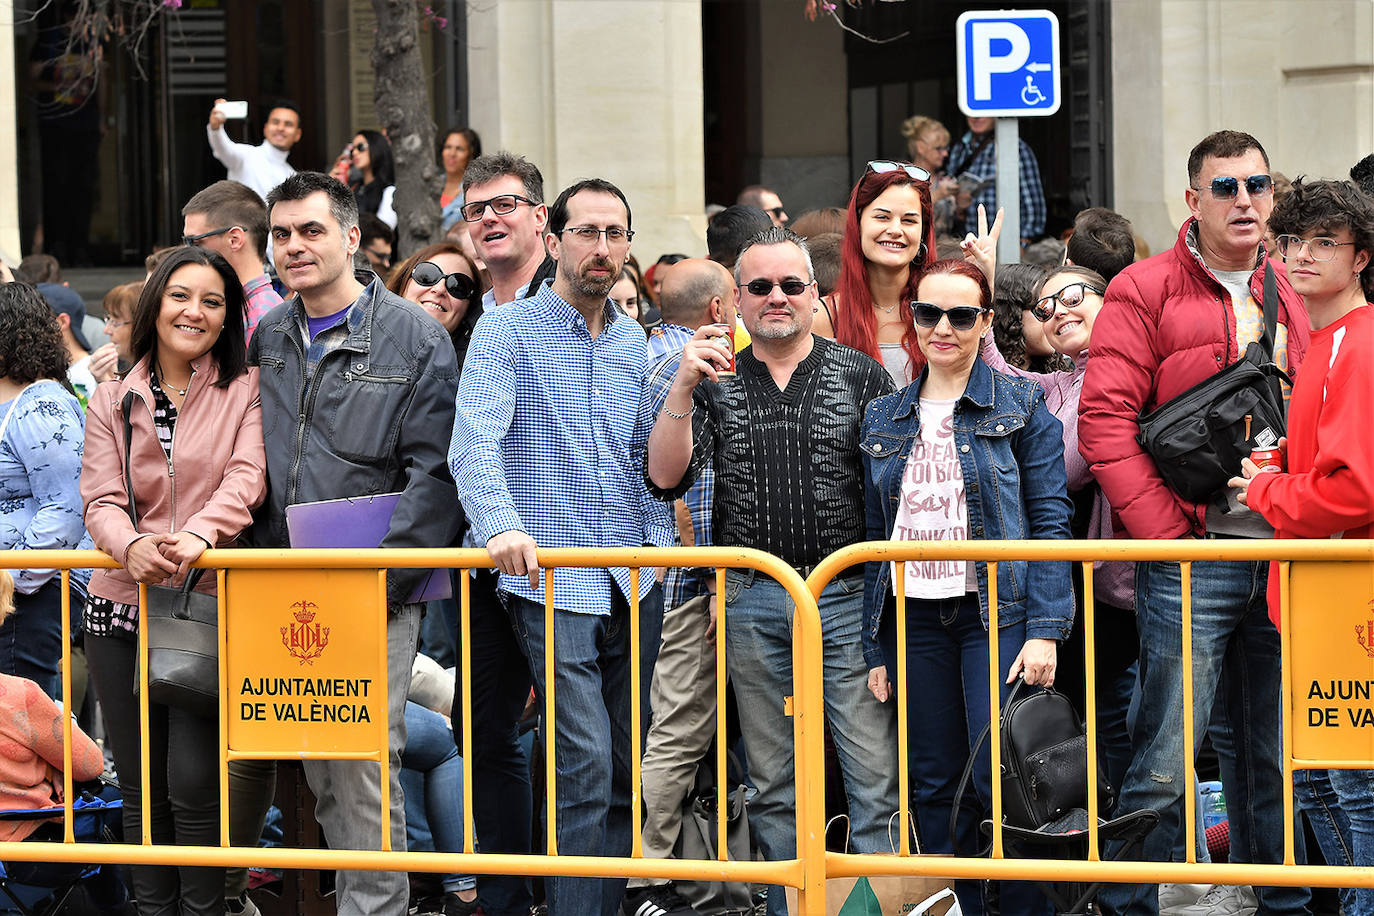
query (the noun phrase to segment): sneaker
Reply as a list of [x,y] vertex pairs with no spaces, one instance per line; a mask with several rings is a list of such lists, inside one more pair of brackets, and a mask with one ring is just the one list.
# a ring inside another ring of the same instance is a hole
[[261,916],[259,909],[246,891],[235,898],[226,898],[225,903],[225,911],[228,916]]
[[448,892],[439,895],[428,896],[416,899],[409,913],[413,916],[473,916],[478,910],[478,903],[476,899],[469,901],[464,901],[455,892]]
[[1225,885],[1214,885],[1193,904],[1175,909],[1170,916],[1254,916],[1258,907],[1258,901],[1250,888]]
[[1161,883],[1158,888],[1158,907],[1160,916],[1175,916],[1175,911],[1179,908],[1195,904],[1201,896],[1210,889],[1212,885],[1200,884],[1173,884]]
[[673,884],[669,883],[634,889],[627,893],[620,907],[620,916],[699,916],[698,912],[682,897],[677,893]]

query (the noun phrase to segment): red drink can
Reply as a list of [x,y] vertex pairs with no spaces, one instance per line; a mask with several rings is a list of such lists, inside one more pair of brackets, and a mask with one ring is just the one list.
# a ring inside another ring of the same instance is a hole
[[1271,472],[1283,472],[1283,454],[1281,450],[1276,448],[1254,449],[1249,456],[1251,461],[1258,466],[1258,473]]
[[725,343],[729,359],[728,366],[717,370],[717,376],[736,376],[735,329],[733,325],[721,324],[717,326],[726,329],[726,333],[716,339]]

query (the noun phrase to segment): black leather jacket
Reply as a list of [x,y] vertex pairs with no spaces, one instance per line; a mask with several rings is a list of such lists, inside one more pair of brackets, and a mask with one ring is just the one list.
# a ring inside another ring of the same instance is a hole
[[[286,301],[263,317],[250,342],[249,363],[259,366],[269,484],[268,497],[256,515],[251,542],[258,547],[287,547],[286,505],[361,495],[402,492],[382,547],[445,547],[455,544],[464,518],[445,459],[453,423],[458,370],[454,349],[445,330],[417,306],[393,294],[375,279],[349,312],[347,339],[321,358],[313,374],[306,378],[305,314],[298,297]],[[426,570],[394,570],[388,577],[388,606],[394,611],[413,590]]]

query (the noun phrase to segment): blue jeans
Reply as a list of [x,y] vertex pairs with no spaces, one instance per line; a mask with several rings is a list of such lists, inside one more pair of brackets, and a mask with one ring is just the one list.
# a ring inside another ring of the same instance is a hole
[[[1198,561],[1192,564],[1193,716],[1195,737],[1208,729],[1215,702],[1223,714],[1222,725],[1233,749],[1233,763],[1223,759],[1223,775],[1230,819],[1230,861],[1275,864],[1283,861],[1282,811],[1290,801],[1283,796],[1280,735],[1279,638],[1266,607],[1267,563]],[[1180,566],[1171,562],[1141,562],[1136,570],[1136,601],[1140,639],[1141,702],[1136,728],[1137,752],[1124,781],[1118,810],[1126,812],[1149,808],[1160,812],[1160,824],[1144,840],[1145,861],[1169,861],[1182,825],[1182,802],[1192,791],[1184,782],[1184,728]],[[1156,885],[1105,885],[1098,898],[1105,913],[1156,914],[1159,906]],[[1255,887],[1261,912],[1268,914],[1306,913],[1307,888]],[[1109,857],[1120,849],[1108,844]]]
[[[519,725],[532,685],[528,662],[513,630],[510,617],[497,596],[495,570],[478,570],[470,583],[470,658],[472,737],[473,816],[477,842],[485,853],[528,854],[531,850],[532,800],[528,757],[520,741]],[[532,903],[530,879],[524,875],[481,875],[477,877],[478,897],[487,916],[527,916]],[[454,703],[452,713],[454,740],[461,746],[463,730],[462,687],[463,661],[460,634],[455,630],[456,661]],[[460,595],[458,577],[466,575],[466,571],[456,570],[454,596]]]
[[[556,770],[557,824],[552,826],[560,855],[629,856],[631,848],[631,652],[629,604],[618,592],[607,615],[587,615],[555,610],[553,644],[555,655],[554,749]],[[550,916],[614,916],[624,895],[626,878],[549,877],[545,883]],[[517,635],[523,645],[541,703],[547,695],[544,666],[547,640],[544,605],[503,592]],[[663,594],[657,585],[640,602],[641,628],[661,632]],[[653,668],[642,663],[641,676],[647,685]]]
[[[750,775],[758,791],[749,808],[750,821],[761,856],[766,859],[790,859],[796,856],[793,722],[783,711],[783,696],[793,695],[793,602],[782,585],[751,570],[729,570],[726,574],[725,632],[727,665],[735,692]],[[819,603],[823,640],[823,675],[825,704],[849,802],[852,850],[859,853],[892,852],[887,824],[897,809],[895,709],[878,702],[867,689],[868,669],[861,650],[863,579],[862,571],[834,580],[823,592]],[[785,913],[783,890],[770,887],[768,913]]]
[[[1363,867],[1374,865],[1374,769],[1332,769],[1327,771],[1331,787],[1339,801],[1339,806],[1348,819],[1350,842],[1350,864]],[[1347,904],[1344,891],[1341,897],[1344,916],[1371,916],[1374,912],[1374,888],[1353,889],[1353,900]]]
[[[1341,802],[1328,774],[1336,772],[1323,769],[1294,770],[1294,787],[1295,805],[1305,814],[1315,836],[1326,864],[1341,867],[1350,865],[1355,861],[1350,819],[1341,806]],[[1357,908],[1357,890],[1350,888],[1340,888],[1339,893],[1340,906],[1345,916],[1369,916],[1374,910]],[[1370,771],[1350,771],[1363,774],[1367,781],[1370,777]],[[1374,854],[1374,849],[1367,849],[1368,853]]]
[[[405,796],[408,851],[463,852],[464,843],[464,804],[462,760],[454,743],[451,729],[440,714],[408,700],[405,707],[406,744],[401,756],[402,771],[400,777]],[[444,891],[470,890],[476,886],[472,875],[451,874],[442,875]]]
[[35,681],[50,698],[60,699],[61,621],[61,593],[60,578],[55,576],[32,594],[14,593],[15,610],[0,626],[0,672]]
[[[908,724],[908,762],[917,828],[923,852],[971,856],[982,844],[979,824],[991,815],[991,755],[987,739],[983,742],[974,768],[972,786],[976,798],[963,798],[956,832],[957,850],[951,846],[949,825],[957,787],[975,741],[990,721],[988,674],[990,661],[988,631],[982,623],[977,596],[969,593],[962,597],[936,600],[907,599],[907,671],[913,685],[903,698]],[[1030,882],[1002,882],[1001,911],[1008,914],[1050,914],[1049,901]],[[894,689],[899,689],[895,601],[885,613],[879,640]],[[958,880],[954,887],[965,916],[981,916],[986,910],[985,881]],[[1023,622],[1001,627],[998,632],[999,664],[1006,671],[1025,643],[1025,626]],[[1004,684],[1001,697],[1004,703],[1012,688]]]

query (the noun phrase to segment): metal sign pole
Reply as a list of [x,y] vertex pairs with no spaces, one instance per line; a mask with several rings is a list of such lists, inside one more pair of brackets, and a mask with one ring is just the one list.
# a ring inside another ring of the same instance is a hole
[[[997,247],[997,261],[1002,264],[1018,263],[1021,259],[1019,197],[1019,123],[1016,117],[1002,117],[996,119],[995,127],[996,165],[996,204],[1004,211],[1003,224]],[[988,213],[989,225],[995,217],[995,213]]]

